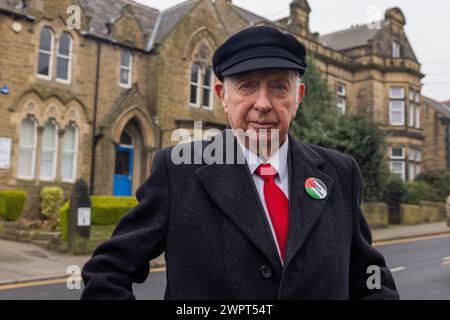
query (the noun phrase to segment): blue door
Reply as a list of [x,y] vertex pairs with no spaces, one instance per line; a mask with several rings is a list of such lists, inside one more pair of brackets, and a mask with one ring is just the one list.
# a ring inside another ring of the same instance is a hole
[[116,148],[116,157],[114,177],[114,196],[131,196],[132,186],[133,160],[133,151],[132,147],[126,147],[120,146]]

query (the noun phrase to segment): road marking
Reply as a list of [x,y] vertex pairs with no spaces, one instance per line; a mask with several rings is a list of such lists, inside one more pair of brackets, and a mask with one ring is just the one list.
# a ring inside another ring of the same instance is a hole
[[[31,281],[20,283],[16,283],[10,284],[0,285],[0,291],[4,291],[9,290],[29,287],[42,286],[50,285],[55,284],[62,284],[66,283],[69,276],[67,277],[54,279],[44,280]],[[154,273],[165,272],[167,268],[163,267],[158,267],[160,268],[152,268],[150,272],[150,273]],[[71,281],[78,280],[82,280],[80,276],[76,277],[71,276]]]
[[399,244],[412,242],[424,240],[430,240],[450,237],[450,236],[449,232],[445,234],[430,236],[419,237],[404,239],[395,240],[387,241],[374,241],[373,244],[374,247],[378,247],[388,245],[395,244]]
[[405,270],[406,268],[402,266],[400,267],[398,267],[390,269],[391,273],[393,273]]

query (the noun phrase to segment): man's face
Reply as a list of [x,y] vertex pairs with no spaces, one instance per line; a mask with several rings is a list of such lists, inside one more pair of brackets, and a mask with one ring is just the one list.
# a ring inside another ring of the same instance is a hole
[[290,123],[295,117],[300,102],[304,94],[305,87],[303,83],[298,83],[298,79],[297,72],[292,70],[269,69],[250,72],[228,77],[226,77],[224,83],[217,83],[215,87],[216,93],[223,105],[231,126],[235,130],[241,129],[245,132],[250,129],[254,129],[257,133],[260,129],[266,129],[269,133],[274,129],[278,129],[281,144],[285,139],[289,128]]

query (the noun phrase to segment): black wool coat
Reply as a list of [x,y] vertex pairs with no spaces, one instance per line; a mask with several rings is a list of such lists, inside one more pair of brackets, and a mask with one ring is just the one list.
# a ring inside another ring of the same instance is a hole
[[[165,252],[167,283],[164,299],[395,299],[399,298],[394,281],[382,255],[371,244],[371,233],[361,209],[362,177],[355,160],[351,157],[329,149],[303,143],[289,135],[289,225],[284,267],[281,263],[268,222],[249,170],[246,164],[216,164],[176,165],[171,160],[171,148],[158,151],[155,156],[151,175],[141,184],[136,193],[139,204],[125,215],[114,230],[112,238],[99,246],[81,271],[85,286],[81,299],[134,299],[132,284],[144,282],[149,274],[149,261]],[[325,199],[317,200],[308,196],[304,186],[307,178],[319,178],[326,185],[328,192]],[[374,273],[368,269],[371,265],[379,269],[380,287],[371,289],[367,282]]]

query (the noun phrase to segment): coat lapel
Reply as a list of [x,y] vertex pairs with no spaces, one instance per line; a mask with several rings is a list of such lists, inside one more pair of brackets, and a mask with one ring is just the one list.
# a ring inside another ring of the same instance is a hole
[[[325,162],[323,158],[311,148],[304,144],[289,136],[290,141],[289,152],[289,160],[290,183],[288,235],[285,259],[285,266],[287,266],[303,245],[324,211],[333,188],[334,180],[318,168]],[[314,199],[308,195],[305,189],[305,181],[309,178],[318,178],[326,185],[327,191],[327,195],[325,199],[321,200]]]
[[[236,164],[237,156],[234,156],[235,164],[218,164],[204,165],[196,170],[196,174],[208,193],[216,204],[253,243],[272,263],[275,266],[281,269],[281,264],[268,222],[267,221],[249,170],[246,164]],[[233,141],[234,155],[243,155],[233,135]],[[228,135],[222,134],[224,140]],[[226,155],[225,150],[225,142],[224,145],[224,155]]]

